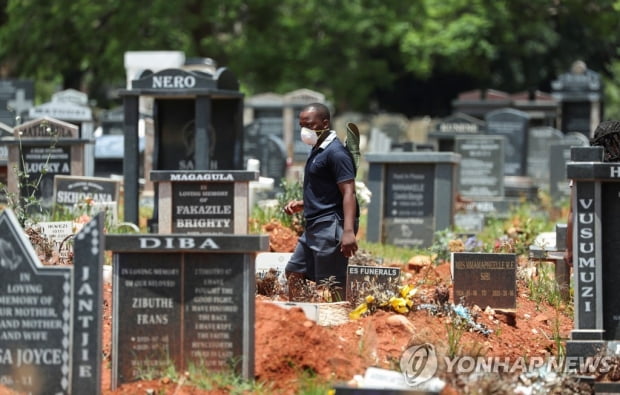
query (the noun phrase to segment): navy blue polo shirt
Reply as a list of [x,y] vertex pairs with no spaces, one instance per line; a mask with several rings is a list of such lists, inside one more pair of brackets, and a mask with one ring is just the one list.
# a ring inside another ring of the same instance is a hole
[[340,217],[344,219],[342,200],[342,195],[337,184],[354,179],[356,174],[353,159],[350,153],[337,137],[336,132],[332,130],[320,146],[312,149],[305,166],[303,187],[304,215],[306,219],[311,221],[329,214],[337,213]]

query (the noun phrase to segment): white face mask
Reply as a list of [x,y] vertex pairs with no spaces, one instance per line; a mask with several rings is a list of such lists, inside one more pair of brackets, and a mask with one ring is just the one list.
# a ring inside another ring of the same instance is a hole
[[317,142],[320,135],[328,130],[328,129],[323,130],[319,131],[315,131],[305,127],[302,127],[300,132],[301,140],[308,145],[312,146],[316,145]]

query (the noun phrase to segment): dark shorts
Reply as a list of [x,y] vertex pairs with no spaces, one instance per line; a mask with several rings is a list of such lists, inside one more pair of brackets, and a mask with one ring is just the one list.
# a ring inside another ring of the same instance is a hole
[[[331,276],[334,276],[338,286],[344,288],[346,280],[346,275],[348,260],[340,251],[340,247],[343,230],[343,221],[336,214],[328,216],[322,217],[316,220],[311,223],[307,223],[305,231],[299,239],[295,250],[286,267],[286,271],[300,273],[304,273],[307,279],[314,281],[318,284]],[[355,231],[357,231],[357,222]]]

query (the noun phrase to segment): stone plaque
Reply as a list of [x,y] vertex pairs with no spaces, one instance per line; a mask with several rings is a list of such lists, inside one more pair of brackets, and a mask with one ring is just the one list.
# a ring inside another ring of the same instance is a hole
[[458,188],[459,192],[462,196],[470,198],[483,197],[504,197],[504,156],[503,152],[504,142],[504,137],[500,136],[480,135],[478,136],[457,136],[455,139],[455,152],[461,154],[461,162],[459,167]]
[[454,296],[454,302],[459,303],[463,298],[466,305],[477,305],[483,309],[488,306],[501,309],[516,309],[516,254],[484,253],[462,253],[453,253],[451,262],[452,268]]
[[243,355],[249,356],[248,350],[244,350],[243,322],[244,256],[239,254],[213,254],[208,259],[191,253],[187,258],[185,273],[185,310],[184,319],[185,327],[183,348],[188,351],[186,358],[187,362],[202,366],[210,370],[222,370],[229,369],[239,371],[238,358]]
[[43,147],[31,146],[27,146],[22,148],[23,161],[21,162],[23,171],[28,175],[27,181],[22,184],[21,196],[33,196],[41,200],[41,206],[48,208],[53,205],[54,176],[59,175],[71,175],[71,147],[67,146]]
[[[602,227],[602,258],[604,263],[602,268],[603,288],[603,317],[604,338],[608,340],[620,340],[620,299],[618,295],[616,279],[620,277],[620,266],[616,264],[618,255],[620,251],[620,215],[605,215],[605,213],[620,213],[620,182],[608,182],[601,185],[601,212],[604,216]],[[594,276],[587,273],[586,269],[582,267],[580,275],[580,284],[583,290],[590,283],[594,283]],[[587,251],[587,243],[580,243],[579,245],[583,252]],[[579,220],[581,222],[580,227],[587,221],[587,217],[582,216]],[[585,239],[584,235],[579,235],[580,239]],[[579,263],[583,262],[580,258]]]
[[434,187],[435,167],[431,164],[401,165],[395,164],[387,167],[386,171],[384,217],[385,241],[390,244],[406,247],[417,247],[431,245],[434,232]]
[[552,145],[562,142],[564,136],[561,131],[551,127],[534,127],[529,130],[529,140],[527,158],[527,175],[533,179],[539,186],[547,190],[549,186],[550,170],[550,149]]
[[255,278],[254,257],[257,251],[268,250],[268,236],[200,235],[146,235],[107,235],[106,247],[114,252],[114,279],[112,389],[122,383],[138,379],[142,373],[160,374],[173,364],[178,371],[184,371],[192,364],[215,370],[233,369],[246,378],[253,377],[254,349],[254,288]]
[[42,266],[15,218],[6,209],[0,217],[0,268],[3,284],[0,290],[0,325],[2,329],[0,336],[0,383],[20,391],[35,393],[68,393],[69,388],[71,308],[71,267],[46,267]]
[[400,268],[377,266],[363,266],[349,265],[347,269],[346,296],[347,300],[354,307],[363,302],[366,296],[371,295],[377,297],[387,291],[389,291],[396,295],[398,294],[398,287],[400,284]]
[[98,213],[91,221],[84,225],[74,239],[74,275],[72,296],[73,300],[73,335],[72,364],[72,394],[101,394],[102,332],[103,282],[104,248],[104,213]]
[[172,364],[181,367],[181,339],[182,293],[181,272],[182,255],[160,253],[158,254],[149,254],[147,259],[143,254],[118,254],[115,259],[114,294],[114,331],[118,334],[114,345],[118,345],[114,354],[114,359],[118,364],[118,381],[125,382],[135,380],[148,372],[161,374]]
[[485,116],[487,124],[487,133],[493,135],[500,135],[506,137],[504,152],[505,161],[504,174],[510,176],[522,176],[526,175],[526,159],[528,147],[528,129],[529,115],[524,112],[509,108],[492,111]]
[[172,183],[172,228],[174,233],[234,233],[234,183],[215,183]]
[[101,315],[102,297],[100,285],[103,260],[101,215],[88,223],[76,238],[74,266],[45,266],[41,264],[13,213],[6,208],[0,215],[0,271],[4,282],[0,292],[0,384],[21,392],[36,394],[100,393],[101,349]]
[[91,198],[93,202],[100,203],[118,202],[119,198],[120,184],[119,180],[112,180],[108,178],[88,177],[65,176],[59,175],[54,178],[54,196],[56,204],[72,208],[75,204],[84,202],[86,198]]

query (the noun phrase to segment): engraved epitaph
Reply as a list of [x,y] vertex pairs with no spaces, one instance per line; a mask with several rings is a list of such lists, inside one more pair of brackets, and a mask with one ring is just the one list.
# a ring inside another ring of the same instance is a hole
[[455,137],[455,152],[461,154],[461,162],[459,167],[458,190],[461,195],[468,198],[479,197],[489,198],[490,197],[504,197],[504,158],[503,154],[504,138],[500,136],[479,135],[477,136],[459,136]]
[[73,329],[72,376],[72,394],[99,394],[101,390],[102,334],[102,313],[103,299],[102,294],[104,254],[104,213],[99,213],[81,229],[74,239],[74,278],[72,295],[74,308]]
[[386,241],[390,244],[406,247],[417,247],[431,245],[434,231],[434,166],[430,164],[419,164],[417,165],[391,165],[386,170],[385,194],[387,203],[384,207],[384,217],[386,233]]
[[529,115],[524,112],[510,108],[506,108],[493,111],[485,115],[485,119],[487,123],[487,133],[493,135],[500,135],[506,138],[504,150],[505,161],[504,174],[510,176],[522,176],[526,175],[527,167],[526,159],[528,147],[528,129]]
[[114,252],[114,279],[112,387],[138,379],[140,374],[146,371],[158,373],[174,364],[178,371],[184,371],[191,364],[215,370],[233,369],[247,379],[253,377],[254,351],[254,257],[257,251],[268,250],[268,236],[200,235],[146,235],[107,235],[106,247]]
[[0,214],[0,271],[3,279],[0,291],[0,321],[3,327],[0,337],[0,359],[0,382],[4,385],[22,392],[64,394],[69,393],[69,388],[71,309],[71,277],[72,269],[68,267],[46,267],[41,264],[14,215],[7,209]]
[[516,309],[516,254],[466,253],[453,253],[451,262],[454,287],[454,299],[456,304],[463,298],[466,304],[475,304],[483,309],[489,306],[493,308]]

